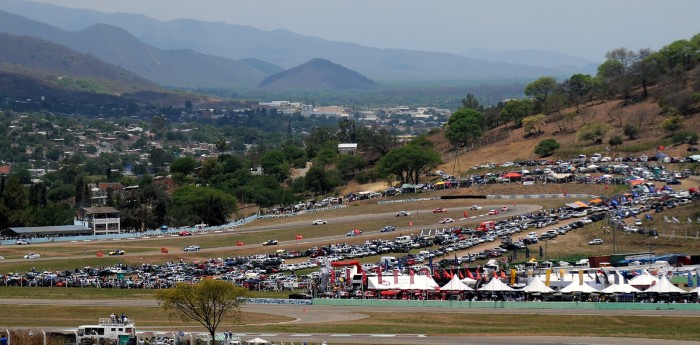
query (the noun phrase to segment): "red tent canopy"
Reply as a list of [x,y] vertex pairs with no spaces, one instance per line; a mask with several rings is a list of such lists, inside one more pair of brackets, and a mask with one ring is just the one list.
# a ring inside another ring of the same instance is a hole
[[522,176],[522,174],[515,172],[510,172],[502,176],[505,178],[521,178]]

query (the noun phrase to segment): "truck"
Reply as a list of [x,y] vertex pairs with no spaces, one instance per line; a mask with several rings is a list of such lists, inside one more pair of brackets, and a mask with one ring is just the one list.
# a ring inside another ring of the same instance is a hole
[[484,221],[486,222],[482,222],[476,229],[477,231],[481,231],[486,232],[491,230],[495,230],[495,223],[492,221]]

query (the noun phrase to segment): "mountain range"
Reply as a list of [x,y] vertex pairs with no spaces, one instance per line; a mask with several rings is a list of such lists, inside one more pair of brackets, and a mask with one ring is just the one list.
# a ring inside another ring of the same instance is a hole
[[[182,79],[186,79],[188,86],[221,86],[215,75],[207,74],[208,70],[198,71],[191,65],[181,73],[178,81],[168,68],[152,63],[165,55],[173,55],[182,62],[196,60],[202,70],[203,63],[223,70],[218,75],[237,76],[230,82],[235,86],[250,86],[269,76],[274,70],[291,68],[318,58],[331,61],[377,81],[476,80],[527,80],[546,75],[565,76],[590,68],[588,61],[562,54],[539,52],[540,64],[527,57],[528,52],[513,52],[507,59],[481,55],[488,61],[455,54],[395,49],[372,48],[353,43],[335,42],[297,34],[284,30],[265,31],[247,26],[184,19],[168,21],[159,21],[140,15],[119,13],[108,14],[90,10],[66,8],[52,5],[16,0],[0,0],[0,9],[55,26],[65,32],[81,32],[94,38],[88,42],[98,45],[92,47],[82,46],[83,51],[63,40],[70,48],[95,54],[101,49],[95,39],[96,31],[110,31],[113,36],[117,29],[106,30],[105,24],[121,28],[120,43],[127,44],[126,31],[130,34],[131,45],[115,46],[108,55],[125,52],[138,46],[134,39],[150,47],[140,62],[146,65],[128,67],[104,56],[98,56],[150,79],[169,85],[181,85]],[[14,33],[32,35],[26,31]]]

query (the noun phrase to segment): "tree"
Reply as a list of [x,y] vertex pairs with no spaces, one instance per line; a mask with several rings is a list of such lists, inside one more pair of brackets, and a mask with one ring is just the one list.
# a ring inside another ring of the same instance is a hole
[[623,143],[623,139],[621,136],[617,135],[615,135],[610,138],[608,142],[611,147],[616,148]]
[[564,82],[562,86],[564,92],[572,103],[576,106],[578,112],[580,109],[580,105],[592,91],[593,86],[592,77],[587,74],[575,74],[570,77],[570,79]]
[[610,128],[607,124],[601,123],[590,123],[581,127],[577,134],[576,141],[591,141],[592,144],[601,143],[603,138]]
[[170,166],[170,173],[178,173],[182,174],[186,176],[192,173],[195,169],[197,165],[197,161],[190,157],[179,157],[172,162]]
[[556,79],[553,77],[542,77],[526,85],[524,92],[526,95],[532,97],[537,105],[541,107],[542,110],[546,115],[547,111],[547,105],[546,101],[550,94],[556,90],[558,86]]
[[629,140],[633,140],[637,138],[639,134],[639,128],[636,126],[632,124],[626,124],[623,129],[623,131],[624,135],[628,137]]
[[668,118],[662,122],[662,126],[661,124],[663,130],[668,132],[672,135],[677,131],[683,128],[683,119],[681,116],[677,115],[673,115]]
[[544,114],[539,114],[537,115],[529,116],[523,119],[523,127],[527,134],[538,134],[542,133],[542,126],[546,117]]
[[504,104],[501,110],[501,116],[506,124],[508,120],[512,120],[516,126],[521,126],[523,118],[532,113],[533,108],[533,104],[532,100],[528,99],[524,99],[520,100],[510,100]]
[[229,217],[236,210],[236,198],[219,190],[207,187],[185,186],[178,189],[173,193],[168,213],[178,225],[189,225],[203,223],[214,225],[220,225],[226,223]]
[[470,108],[460,108],[452,114],[447,124],[447,128],[445,132],[445,136],[453,146],[464,146],[472,140],[479,138],[484,134],[481,125],[483,118],[482,113]]
[[461,101],[464,108],[478,110],[482,110],[483,107],[480,105],[478,99],[473,95],[474,94],[468,93],[465,98]]
[[243,288],[222,280],[204,279],[196,284],[187,284],[181,283],[172,288],[156,291],[156,297],[161,307],[173,315],[178,316],[184,321],[191,320],[197,321],[209,331],[211,339],[215,338],[216,329],[225,318],[240,319],[240,308],[244,302],[241,298],[247,296],[247,290]]
[[547,139],[540,141],[540,143],[536,146],[535,151],[535,153],[543,157],[549,156],[550,155],[556,150],[560,147],[560,145],[556,140],[552,139]]
[[410,144],[403,147],[392,150],[378,161],[376,167],[379,176],[383,178],[388,178],[393,175],[400,179],[401,183],[405,183],[410,182],[415,184],[419,183],[419,179],[422,174],[431,170],[442,162],[439,156],[434,150]]

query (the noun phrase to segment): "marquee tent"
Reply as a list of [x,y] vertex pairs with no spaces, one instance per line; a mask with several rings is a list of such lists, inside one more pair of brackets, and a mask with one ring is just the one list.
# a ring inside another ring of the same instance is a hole
[[254,345],[261,344],[269,344],[270,342],[266,340],[259,338],[256,338],[246,341],[247,344],[256,344]]
[[648,271],[644,270],[641,275],[639,275],[633,278],[628,281],[628,284],[634,286],[645,286],[645,287],[653,285],[657,283],[658,283],[659,279],[649,273]]
[[626,293],[638,293],[641,291],[640,290],[628,284],[624,283],[622,284],[613,284],[600,291],[600,292],[605,294]]
[[369,290],[440,290],[439,286],[432,277],[424,275],[414,275],[414,280],[412,284],[409,275],[398,275],[396,284],[393,275],[384,275],[380,284],[377,276],[371,276],[367,277],[368,287]]
[[521,291],[525,292],[526,293],[551,293],[555,291],[551,288],[545,285],[545,283],[538,277],[536,276],[532,278],[532,279]]
[[599,291],[589,285],[584,283],[584,284],[579,285],[579,282],[575,281],[570,284],[559,291],[563,293],[594,293]]
[[457,275],[454,275],[450,281],[439,289],[442,291],[474,291],[473,289],[469,287],[462,281],[461,281]]
[[658,281],[658,282],[644,291],[646,293],[670,294],[671,293],[682,293],[680,294],[688,293],[684,290],[679,288],[674,285],[663,275]]
[[491,292],[508,292],[517,291],[507,285],[500,280],[496,278],[492,278],[490,282],[478,289],[478,291]]

